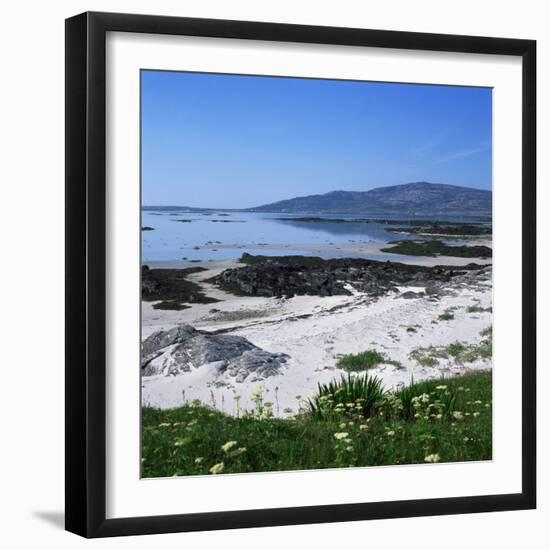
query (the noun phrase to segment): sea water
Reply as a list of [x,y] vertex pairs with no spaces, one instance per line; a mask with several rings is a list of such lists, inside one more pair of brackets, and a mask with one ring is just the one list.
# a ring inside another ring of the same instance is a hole
[[[394,240],[420,238],[387,231],[392,227],[400,227],[399,221],[415,219],[409,215],[400,216],[377,213],[372,215],[306,214],[267,213],[228,211],[188,212],[166,208],[142,210],[141,227],[153,227],[151,231],[142,231],[142,263],[153,262],[189,262],[236,259],[246,252],[252,254],[279,255],[299,254],[325,257],[368,257],[368,254],[338,251],[338,247],[350,247],[378,245]],[[480,220],[437,216],[432,217],[423,215],[418,220],[463,221],[473,222]],[[319,221],[299,221],[295,218],[319,218]],[[380,254],[375,254],[372,259],[383,259]],[[375,220],[368,223],[353,220]],[[333,219],[346,220],[338,223]]]

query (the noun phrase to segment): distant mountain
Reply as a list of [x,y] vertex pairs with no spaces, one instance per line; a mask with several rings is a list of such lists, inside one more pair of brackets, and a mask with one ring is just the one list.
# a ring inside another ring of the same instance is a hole
[[369,213],[384,213],[418,215],[434,215],[438,214],[457,215],[490,215],[492,211],[492,191],[435,183],[415,182],[399,185],[376,188],[369,191],[333,191],[325,194],[298,197],[248,209],[253,212],[310,213],[348,213],[352,214]]

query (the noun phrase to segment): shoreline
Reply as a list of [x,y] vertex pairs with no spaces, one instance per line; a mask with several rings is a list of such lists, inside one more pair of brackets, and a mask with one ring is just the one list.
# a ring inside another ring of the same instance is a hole
[[[200,285],[206,295],[221,301],[208,304],[194,304],[180,311],[153,310],[153,302],[142,302],[142,340],[158,330],[167,330],[181,324],[188,324],[199,330],[215,334],[229,334],[243,337],[266,352],[287,354],[290,358],[278,374],[262,380],[237,382],[207,364],[175,376],[156,375],[142,377],[142,402],[162,409],[175,407],[195,399],[231,414],[235,412],[235,396],[240,395],[240,410],[253,408],[252,394],[260,385],[264,387],[267,402],[276,399],[279,416],[289,416],[299,412],[301,400],[316,392],[317,384],[327,382],[346,373],[335,366],[340,356],[372,349],[385,353],[390,360],[400,362],[403,368],[390,364],[381,364],[368,372],[380,378],[388,389],[416,381],[456,375],[473,370],[492,368],[491,360],[477,360],[466,365],[458,365],[448,358],[435,367],[421,366],[408,356],[412,350],[429,346],[446,346],[457,341],[473,344],[479,341],[481,332],[492,324],[492,287],[490,277],[475,284],[449,283],[448,288],[438,299],[428,296],[411,299],[403,297],[404,293],[419,291],[419,286],[400,286],[397,293],[374,298],[356,291],[350,296],[297,296],[290,298],[236,296],[204,281],[228,268],[243,265],[234,260],[189,264],[207,269],[187,276],[189,280]],[[184,267],[181,263],[148,262],[149,267]],[[441,321],[440,316],[449,311],[453,312],[453,320]],[[441,265],[440,258],[423,258],[434,265]],[[484,311],[468,314],[467,307],[477,307]],[[452,258],[470,263],[476,259]]]
[[[473,257],[443,256],[411,256],[381,251],[381,249],[390,246],[387,242],[374,243],[362,243],[334,244],[324,243],[320,244],[296,243],[284,245],[264,243],[234,244],[204,245],[198,248],[207,252],[213,249],[220,250],[240,250],[241,254],[252,250],[261,253],[277,251],[283,253],[278,255],[297,255],[302,254],[321,257],[325,259],[336,258],[358,258],[379,261],[385,261],[430,267],[438,265],[461,266],[473,263],[480,265],[491,265],[493,260]],[[142,265],[147,265],[151,268],[178,268],[197,267],[214,268],[218,265],[224,264],[230,266],[231,264],[238,265],[238,258],[233,259],[217,260],[204,259],[200,261],[182,260],[142,260]],[[477,239],[475,244],[492,247],[492,239]],[[185,250],[197,250],[196,247],[181,248],[183,254]]]

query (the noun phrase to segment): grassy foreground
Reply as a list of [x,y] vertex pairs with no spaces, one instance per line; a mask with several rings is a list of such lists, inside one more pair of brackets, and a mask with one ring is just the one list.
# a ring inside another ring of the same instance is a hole
[[269,407],[263,405],[261,393],[257,393],[256,410],[235,418],[198,403],[165,410],[146,407],[142,409],[142,477],[315,469],[323,468],[482,460],[492,459],[492,377],[490,372],[478,372],[454,378],[417,383],[392,393],[386,393],[376,379],[352,377],[321,386],[316,397],[304,404],[304,413],[288,419],[273,418]]

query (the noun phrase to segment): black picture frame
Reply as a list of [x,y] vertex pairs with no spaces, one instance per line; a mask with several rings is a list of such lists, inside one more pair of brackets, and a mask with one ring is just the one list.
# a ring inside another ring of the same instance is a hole
[[[530,40],[449,35],[220,20],[88,12],[66,20],[66,530],[87,537],[97,537],[331,522],[529,509],[536,507],[536,205],[536,41]],[[521,57],[523,70],[522,173],[522,300],[522,489],[521,493],[434,499],[268,509],[106,519],[106,412],[106,305],[105,301],[106,235],[106,119],[105,100],[106,78],[105,44],[107,31],[180,35],[258,40],[505,55]]]

